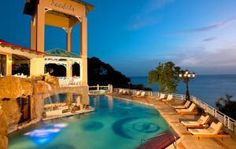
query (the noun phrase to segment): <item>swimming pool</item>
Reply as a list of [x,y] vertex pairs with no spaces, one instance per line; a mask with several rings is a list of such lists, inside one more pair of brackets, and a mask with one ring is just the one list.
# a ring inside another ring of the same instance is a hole
[[169,129],[168,125],[165,121],[155,109],[147,106],[115,98],[104,96],[99,96],[95,97],[90,97],[90,104],[97,109],[95,112],[86,114],[42,122],[35,125],[12,134],[9,137],[9,149],[112,149],[132,149],[138,147],[143,140],[153,137],[164,131]]

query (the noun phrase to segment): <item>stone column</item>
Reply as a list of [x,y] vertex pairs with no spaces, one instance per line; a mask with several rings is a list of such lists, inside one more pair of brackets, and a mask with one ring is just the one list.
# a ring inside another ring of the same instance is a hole
[[66,70],[66,76],[67,78],[71,78],[72,76],[72,65],[70,61],[67,61]]
[[36,20],[37,18],[36,23],[37,27],[36,32],[37,30],[36,35],[37,33],[36,44],[36,50],[42,52],[44,52],[44,44],[45,28],[45,8],[43,7],[44,6],[39,4],[38,6]]
[[66,30],[66,43],[67,51],[70,52],[72,51],[72,27],[68,28]]
[[12,61],[13,63],[12,59],[12,55],[11,54],[7,54],[6,57],[6,76],[11,75],[12,75]]
[[31,36],[30,40],[31,44],[31,49],[36,50],[36,17],[34,16],[31,21]]
[[45,63],[44,58],[33,58],[31,59],[30,60],[30,76],[32,76],[43,75],[44,73],[44,67]]
[[82,86],[88,86],[87,69],[87,18],[85,17],[82,18],[81,27],[81,48],[80,52],[82,64],[81,79],[82,83],[81,81]]

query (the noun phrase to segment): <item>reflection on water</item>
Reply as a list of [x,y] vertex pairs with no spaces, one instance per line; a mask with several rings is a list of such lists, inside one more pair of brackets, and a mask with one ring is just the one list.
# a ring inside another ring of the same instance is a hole
[[44,128],[38,129],[33,130],[24,134],[26,136],[30,137],[30,139],[31,139],[37,144],[44,144],[50,142],[63,128],[67,127],[68,124],[64,123],[57,123],[59,124],[46,125]]

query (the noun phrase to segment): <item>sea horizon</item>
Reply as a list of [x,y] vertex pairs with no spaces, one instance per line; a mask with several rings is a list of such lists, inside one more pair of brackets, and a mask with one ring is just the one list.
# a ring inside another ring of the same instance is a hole
[[[196,78],[190,80],[189,85],[189,87],[190,95],[194,96],[198,98],[212,106],[215,107],[215,103],[218,98],[223,97],[227,94],[232,95],[232,100],[236,100],[236,74],[200,74],[202,75],[197,75]],[[143,87],[148,87],[152,89],[154,91],[159,91],[159,88],[157,84],[149,85],[148,85],[147,81],[147,77],[143,76],[138,76],[140,77],[130,77],[131,81],[131,83],[136,84],[142,84],[145,86]],[[185,84],[181,81],[180,81],[177,87],[177,94],[185,94],[186,89]]]

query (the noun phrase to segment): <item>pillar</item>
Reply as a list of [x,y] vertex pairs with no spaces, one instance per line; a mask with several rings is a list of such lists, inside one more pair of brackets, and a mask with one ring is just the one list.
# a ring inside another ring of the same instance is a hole
[[33,58],[31,59],[30,60],[30,76],[34,76],[43,75],[44,73],[44,64],[45,66],[44,58]]
[[31,36],[30,40],[31,44],[31,49],[36,50],[36,31],[37,33],[36,28],[36,17],[33,17],[31,21]]
[[36,34],[37,35],[36,42],[36,50],[40,52],[44,52],[44,42],[45,26],[45,8],[41,5],[39,4],[38,6],[36,20],[37,18],[36,25],[37,25],[36,28],[37,26],[36,31],[37,31]]
[[67,29],[66,30],[66,47],[68,52],[71,52],[72,50],[72,27],[71,27]]
[[12,75],[12,61],[13,63],[12,59],[12,55],[11,54],[7,54],[6,57],[6,76],[11,75]]
[[81,47],[80,52],[82,64],[81,79],[82,83],[81,81],[82,86],[88,86],[87,69],[87,18],[85,17],[82,18],[81,27],[81,40],[80,44],[81,42]]
[[72,76],[72,65],[70,61],[67,61],[66,70],[66,76],[67,78],[71,78]]

